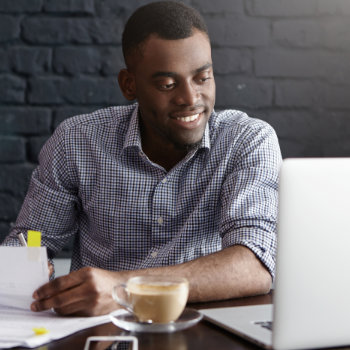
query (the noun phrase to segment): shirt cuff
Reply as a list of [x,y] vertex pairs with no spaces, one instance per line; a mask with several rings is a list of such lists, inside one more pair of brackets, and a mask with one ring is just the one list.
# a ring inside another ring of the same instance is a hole
[[239,235],[233,234],[226,234],[223,239],[223,248],[225,248],[236,245],[241,245],[246,247],[252,251],[255,255],[267,269],[271,275],[273,281],[275,277],[275,272],[276,258],[275,260],[276,252],[276,240],[272,238],[264,240],[263,244],[257,244],[257,240],[246,239],[242,239]]

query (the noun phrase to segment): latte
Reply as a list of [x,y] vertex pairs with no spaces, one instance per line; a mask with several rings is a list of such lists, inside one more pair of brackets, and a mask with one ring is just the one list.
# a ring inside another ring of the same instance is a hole
[[126,283],[125,290],[127,294],[126,301],[120,300],[120,297],[116,296],[116,290],[114,290],[114,296],[117,302],[124,306],[123,302],[127,304],[129,311],[130,309],[140,322],[168,323],[177,320],[183,311],[187,302],[189,291],[188,280],[181,278],[177,278],[158,276],[141,276],[132,278]]

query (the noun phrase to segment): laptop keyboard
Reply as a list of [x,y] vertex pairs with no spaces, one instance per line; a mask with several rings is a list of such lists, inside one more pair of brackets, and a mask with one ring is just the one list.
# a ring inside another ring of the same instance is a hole
[[259,326],[267,329],[271,331],[272,331],[272,321],[258,321],[253,323]]

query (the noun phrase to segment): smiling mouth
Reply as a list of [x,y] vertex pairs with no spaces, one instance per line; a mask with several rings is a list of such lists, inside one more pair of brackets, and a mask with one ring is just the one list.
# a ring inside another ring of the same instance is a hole
[[198,119],[198,118],[200,114],[198,114],[200,113],[189,116],[181,117],[177,117],[176,119],[181,121],[184,122],[192,122]]

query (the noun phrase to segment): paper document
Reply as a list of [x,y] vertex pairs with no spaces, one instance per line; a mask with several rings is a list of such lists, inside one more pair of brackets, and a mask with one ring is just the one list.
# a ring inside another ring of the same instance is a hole
[[49,281],[49,275],[46,247],[14,247],[0,246],[0,305],[10,306],[29,310],[33,300],[32,295],[37,288]]
[[[24,310],[0,306],[0,348],[4,349],[19,346],[23,346],[32,348],[69,335],[86,328],[105,323],[110,322],[110,316],[106,315],[94,317],[67,317],[59,316],[52,311],[49,311],[36,313],[29,310]],[[47,333],[40,335],[35,335],[34,328],[45,328]]]
[[[36,347],[49,342],[53,340],[61,338],[86,328],[105,323],[110,321],[109,315],[94,317],[62,317],[57,315],[54,311],[34,312],[30,311],[30,305],[33,300],[32,295],[35,290],[42,285],[48,282],[49,278],[47,255],[45,247],[10,247],[0,246],[0,348],[4,349],[17,346]],[[37,335],[35,330],[44,330],[43,334]]]

